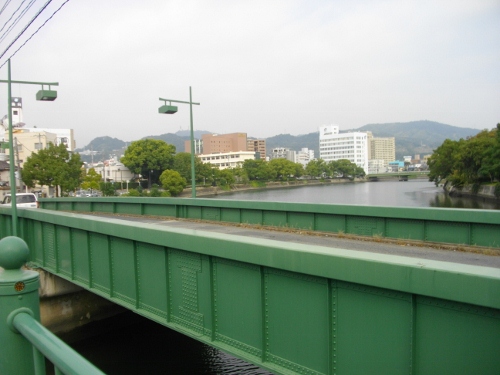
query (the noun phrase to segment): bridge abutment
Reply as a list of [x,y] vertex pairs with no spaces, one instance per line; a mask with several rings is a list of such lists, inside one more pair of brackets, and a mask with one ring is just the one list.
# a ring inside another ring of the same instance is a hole
[[63,334],[67,334],[78,328],[79,329],[91,323],[115,316],[125,311],[124,308],[108,300],[86,290],[68,281],[41,269],[35,269],[40,275],[40,315],[42,324],[53,333],[58,335]]

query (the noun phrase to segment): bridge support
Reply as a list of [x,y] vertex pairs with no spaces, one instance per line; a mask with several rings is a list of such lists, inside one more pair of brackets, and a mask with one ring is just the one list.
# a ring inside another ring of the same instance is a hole
[[42,324],[53,333],[57,335],[65,334],[70,334],[74,329],[81,328],[88,324],[104,319],[110,318],[127,310],[126,309],[106,299],[88,291],[68,281],[39,268],[36,269],[40,276],[40,316]]

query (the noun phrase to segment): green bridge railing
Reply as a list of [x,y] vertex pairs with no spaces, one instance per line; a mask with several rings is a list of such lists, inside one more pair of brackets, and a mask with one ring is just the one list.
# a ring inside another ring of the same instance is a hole
[[155,216],[272,226],[364,236],[420,241],[500,248],[500,212],[493,210],[452,209],[440,208],[408,208],[344,205],[266,202],[176,198],[73,198],[41,199],[41,207],[45,209],[78,212],[93,212]]
[[[31,251],[31,260],[34,264],[163,325],[279,374],[440,374],[497,374],[500,367],[500,269],[330,248],[208,232],[158,226],[56,211],[26,209],[19,212],[19,228]],[[9,210],[0,208],[0,232],[9,233],[11,225]]]
[[26,243],[18,237],[4,237],[0,242],[0,268],[0,294],[0,374],[19,375],[45,375],[46,371],[45,357],[54,365],[54,375],[66,374],[81,375],[105,375],[103,373],[39,323],[40,315],[38,290],[39,286],[39,274],[34,271],[22,270],[21,266],[27,261],[29,253]]

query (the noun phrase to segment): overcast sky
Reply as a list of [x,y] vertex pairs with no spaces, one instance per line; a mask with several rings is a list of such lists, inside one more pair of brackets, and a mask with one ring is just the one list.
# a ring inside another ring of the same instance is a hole
[[[129,142],[147,136],[189,129],[189,105],[181,104],[176,115],[158,115],[159,97],[187,101],[192,85],[193,101],[202,103],[193,107],[194,128],[218,133],[245,132],[252,137],[267,137],[279,134],[305,134],[317,131],[323,124],[338,124],[341,130],[354,129],[370,123],[401,122],[426,119],[460,127],[491,129],[500,121],[500,0],[408,1],[323,1],[305,0],[263,1],[71,0],[11,59],[13,80],[59,82],[58,99],[50,103],[36,102],[34,96],[39,87],[13,84],[12,95],[23,97],[24,119],[27,127],[73,128],[78,147],[84,147],[95,137],[110,136]],[[62,4],[64,0],[54,0],[13,47],[0,60],[1,65],[28,36]],[[7,113],[7,87],[3,84],[0,93],[0,116]],[[0,16],[0,26],[6,22],[20,1],[13,1]],[[0,40],[0,51],[4,50],[16,34]],[[7,79],[7,64],[0,69],[0,79]],[[46,0],[37,2],[34,8],[40,9]]]

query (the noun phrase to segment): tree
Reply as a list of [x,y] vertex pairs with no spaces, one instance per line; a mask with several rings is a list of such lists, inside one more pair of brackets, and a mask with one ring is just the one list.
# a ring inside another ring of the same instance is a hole
[[137,174],[141,174],[145,178],[151,178],[151,183],[158,183],[158,179],[162,172],[173,167],[175,150],[175,146],[168,144],[164,141],[152,139],[144,139],[142,140],[132,142],[129,147],[125,150],[124,156],[120,160],[129,170]]
[[115,196],[116,194],[116,190],[113,183],[101,181],[100,184],[99,188],[101,191],[103,196]]
[[293,175],[294,169],[293,162],[283,158],[278,158],[270,160],[268,164],[272,172],[272,176],[271,179],[276,180],[280,179],[283,180],[287,180],[290,175]]
[[84,170],[83,172],[83,181],[81,185],[83,189],[92,189],[96,190],[99,189],[101,180],[102,180],[102,176],[96,172],[94,168],[90,168],[86,174]]
[[187,184],[186,179],[181,176],[178,171],[170,170],[166,170],[161,174],[160,179],[161,183],[164,189],[168,191],[172,196],[176,196],[181,193]]
[[272,176],[272,172],[267,162],[261,159],[256,160],[250,159],[249,160],[245,160],[242,167],[248,177],[249,180],[256,180],[265,181],[269,180]]
[[450,177],[454,173],[456,161],[456,155],[458,154],[459,142],[446,139],[441,146],[436,149],[431,156],[428,161],[429,171],[429,181],[433,181],[437,186],[441,180]]
[[220,169],[214,169],[215,173],[215,177],[218,182],[219,182],[218,185],[224,186],[231,185],[235,183],[235,177],[230,169],[218,170]]
[[328,167],[332,176],[339,176],[345,178],[351,178],[356,176],[357,168],[356,164],[346,159],[342,159],[338,160],[328,162]]
[[[174,155],[173,165],[172,169],[178,172],[189,184],[191,181],[191,154],[186,152],[180,152]],[[198,181],[202,181],[203,179],[208,177],[210,169],[210,165],[207,165],[201,161],[201,159],[197,156],[195,156],[195,179]]]
[[323,159],[318,159],[316,160],[312,160],[306,165],[305,170],[305,174],[311,177],[322,177],[326,174],[330,172],[326,163]]
[[80,185],[82,176],[81,171],[82,162],[78,153],[69,153],[64,144],[57,146],[49,143],[47,148],[35,153],[28,157],[21,172],[21,176],[27,187],[34,188],[36,184],[43,186],[56,187],[56,196],[59,196],[59,189],[61,192],[67,192],[75,189]]
[[494,181],[500,178],[500,124],[497,124],[497,128],[490,131],[484,130],[475,136],[457,141],[445,140],[442,145],[435,149],[429,161],[429,180],[433,181],[437,184],[444,178],[454,186],[461,186],[465,184],[477,184],[487,181]]

